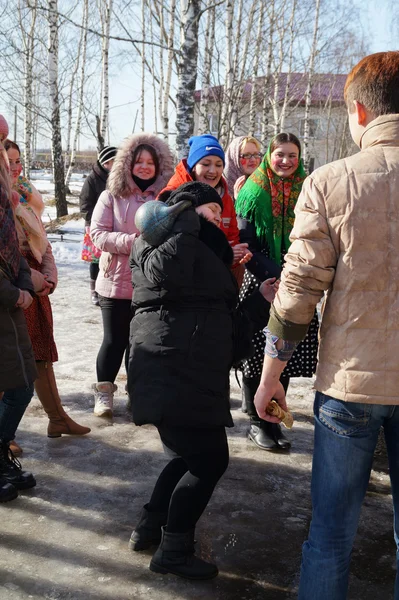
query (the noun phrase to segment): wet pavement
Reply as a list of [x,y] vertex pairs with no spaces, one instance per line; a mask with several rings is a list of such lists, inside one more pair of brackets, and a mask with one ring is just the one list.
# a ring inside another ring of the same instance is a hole
[[[101,334],[99,310],[88,306],[67,343],[62,342],[56,372],[65,407],[76,420],[92,427],[92,433],[86,438],[46,438],[46,418],[37,399],[33,400],[22,422],[17,438],[24,450],[22,465],[36,474],[37,488],[20,494],[17,500],[0,506],[0,600],[44,599],[49,600],[192,600],[282,600],[296,597],[302,543],[306,538],[311,514],[310,495],[310,477],[313,431],[311,412],[313,393],[311,380],[293,380],[288,399],[295,418],[294,429],[288,434],[292,442],[291,453],[275,453],[258,450],[246,437],[247,417],[241,411],[240,389],[232,376],[232,408],[236,427],[229,431],[231,462],[198,526],[196,537],[199,554],[215,561],[219,565],[220,577],[208,582],[188,582],[169,575],[154,574],[147,569],[152,552],[132,553],[126,545],[142,506],[146,502],[157,475],[166,462],[156,431],[150,426],[138,428],[133,425],[127,411],[123,377],[119,377],[115,416],[112,424],[92,416],[92,397],[89,391],[93,370],[87,359],[96,351]],[[395,572],[395,549],[392,530],[392,504],[385,452],[381,448],[376,458],[353,554],[349,600],[392,600]],[[62,293],[54,301],[56,326],[68,317],[69,305]],[[74,372],[66,367],[79,359]],[[89,352],[86,347],[89,337],[93,346]],[[84,339],[85,351],[78,349]]]
[[[147,569],[151,553],[131,553],[126,545],[137,517],[165,460],[157,435],[152,427],[135,428],[126,410],[126,396],[118,395],[116,413],[112,426],[91,415],[90,394],[64,396],[64,401],[73,416],[93,427],[92,434],[84,439],[74,438],[49,439],[45,437],[46,418],[35,398],[23,421],[18,439],[24,449],[23,465],[37,475],[38,487],[21,495],[16,501],[0,506],[0,600],[19,600],[27,598],[57,600],[197,599],[278,600],[294,598],[298,579],[301,545],[306,536],[311,512],[309,493],[312,440],[312,423],[310,412],[312,393],[310,381],[296,380],[291,387],[290,402],[296,419],[295,428],[290,434],[293,446],[290,453],[262,452],[246,439],[247,418],[240,412],[239,390],[232,380],[232,404],[236,427],[230,431],[231,463],[198,526],[197,537],[201,555],[217,562],[220,576],[211,582],[191,583],[173,577],[156,575]],[[377,457],[370,487],[365,503],[353,557],[350,599],[393,599],[394,559],[395,551],[392,536],[392,509],[385,455]]]

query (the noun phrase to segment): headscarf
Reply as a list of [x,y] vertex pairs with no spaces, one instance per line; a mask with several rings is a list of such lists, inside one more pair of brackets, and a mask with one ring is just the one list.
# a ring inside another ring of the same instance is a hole
[[5,276],[11,281],[15,280],[19,272],[20,256],[18,240],[12,207],[5,188],[0,182],[0,269]]
[[227,181],[228,186],[228,190],[231,197],[234,198],[234,186],[238,178],[243,175],[242,168],[240,162],[240,156],[241,146],[243,142],[246,138],[246,136],[239,136],[241,137],[234,138],[229,145],[226,151],[226,162],[225,169],[224,173]]
[[43,200],[41,195],[31,182],[23,175],[21,174],[18,178],[16,183],[14,184],[13,188],[20,196],[20,201],[24,204],[28,204],[34,211],[38,218],[40,218],[42,214],[44,209],[44,205]]
[[288,250],[290,243],[289,236],[293,227],[295,218],[294,210],[304,181],[307,176],[301,157],[301,152],[299,152],[299,160],[297,169],[290,177],[284,178],[278,176],[271,168],[271,149],[274,139],[273,137],[261,164],[248,179],[239,194],[235,206],[237,215],[248,220],[254,224],[257,236],[263,244],[267,244],[271,259],[278,264],[282,264],[282,251],[283,247]]
[[16,191],[13,191],[12,201],[14,208],[16,220],[16,227],[20,248],[27,244],[34,258],[41,264],[44,255],[48,246],[48,240],[41,219],[36,215],[34,211]]

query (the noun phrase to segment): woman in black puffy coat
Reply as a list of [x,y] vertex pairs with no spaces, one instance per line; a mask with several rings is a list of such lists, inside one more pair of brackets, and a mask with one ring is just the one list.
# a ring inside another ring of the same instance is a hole
[[131,537],[130,545],[133,550],[142,550],[160,541],[162,528],[162,541],[151,562],[150,569],[162,573],[170,572],[191,579],[206,579],[218,575],[217,567],[194,556],[194,529],[228,463],[229,456],[225,427],[233,426],[229,404],[229,372],[236,355],[237,339],[233,339],[233,329],[237,332],[239,321],[243,324],[244,312],[256,321],[255,327],[265,326],[274,292],[273,280],[269,280],[237,310],[238,286],[230,271],[233,253],[225,236],[219,228],[223,202],[215,190],[206,184],[194,182],[186,184],[160,198],[171,206],[185,199],[191,203],[176,219],[165,241],[157,247],[150,246],[141,235],[132,246],[131,263],[134,292],[133,301],[134,316],[131,325],[131,347],[128,380],[134,420],[137,425],[152,423],[157,427],[166,450],[172,458],[159,477],[149,503],[144,507],[141,519]]

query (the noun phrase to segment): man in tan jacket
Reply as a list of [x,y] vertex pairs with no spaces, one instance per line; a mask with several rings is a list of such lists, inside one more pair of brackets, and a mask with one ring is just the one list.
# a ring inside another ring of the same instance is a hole
[[[384,427],[389,458],[395,517],[395,537],[399,541],[399,52],[384,52],[365,57],[349,74],[345,88],[351,135],[361,152],[319,168],[305,181],[296,209],[296,219],[278,293],[274,302],[266,334],[267,339],[262,380],[255,399],[259,417],[273,421],[265,412],[268,404],[273,397],[286,408],[284,391],[279,381],[279,376],[297,343],[304,338],[318,301],[325,295],[320,337],[319,360],[315,384],[315,439],[312,478],[313,515],[308,538],[303,547],[299,600],[344,600],[347,596],[350,557],[362,503],[366,492],[380,427]],[[399,599],[399,580],[396,581],[395,600]]]

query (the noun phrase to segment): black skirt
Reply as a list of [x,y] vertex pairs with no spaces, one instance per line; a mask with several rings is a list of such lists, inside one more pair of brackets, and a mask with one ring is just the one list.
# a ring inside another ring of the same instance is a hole
[[[306,337],[298,346],[283,372],[290,377],[312,377],[315,372],[317,363],[318,339],[318,322],[317,311],[310,324]],[[253,356],[242,363],[242,371],[244,376],[248,378],[259,378],[262,372],[265,344],[265,335],[262,329],[254,334],[253,341],[255,351]],[[243,284],[240,291],[240,302],[248,296],[260,285],[259,280],[246,269]]]

